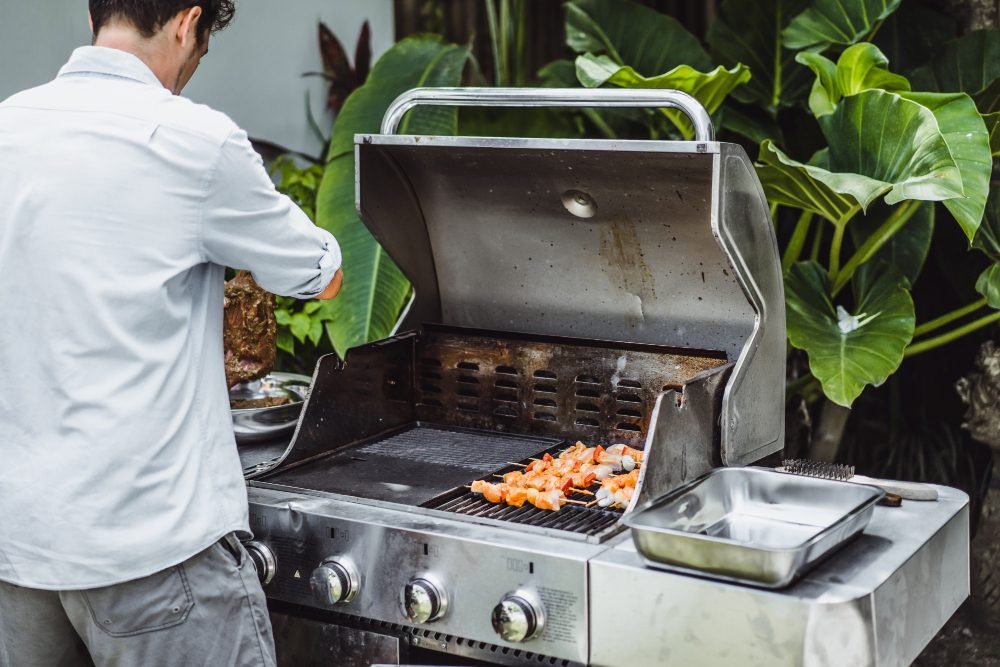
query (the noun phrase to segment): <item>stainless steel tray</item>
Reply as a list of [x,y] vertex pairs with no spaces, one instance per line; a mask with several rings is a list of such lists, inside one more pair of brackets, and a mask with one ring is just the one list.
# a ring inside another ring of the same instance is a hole
[[286,397],[291,399],[290,403],[275,406],[254,408],[231,409],[235,437],[238,444],[263,442],[289,435],[294,429],[299,417],[303,403],[308,393],[311,380],[309,376],[291,373],[273,372],[260,379],[235,385],[229,392],[230,400],[250,400],[275,397]]
[[824,557],[864,530],[883,491],[871,486],[806,477],[757,468],[718,468],[678,488],[624,519],[630,528],[638,550],[648,566],[770,588],[780,588],[789,585]]

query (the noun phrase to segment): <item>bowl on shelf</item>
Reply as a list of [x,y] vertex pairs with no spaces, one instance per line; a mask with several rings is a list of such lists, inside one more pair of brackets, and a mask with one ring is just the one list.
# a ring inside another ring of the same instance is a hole
[[234,431],[237,443],[251,443],[272,440],[292,434],[298,420],[303,403],[308,395],[311,378],[305,375],[280,372],[273,372],[259,379],[234,385],[229,392]]

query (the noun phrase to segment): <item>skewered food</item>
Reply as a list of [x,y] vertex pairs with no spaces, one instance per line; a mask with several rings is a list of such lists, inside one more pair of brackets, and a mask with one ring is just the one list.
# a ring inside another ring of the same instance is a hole
[[605,449],[601,444],[590,448],[579,441],[555,456],[545,453],[541,458],[532,460],[525,468],[495,476],[503,479],[502,483],[493,483],[482,480],[474,481],[470,488],[475,493],[482,494],[487,501],[520,507],[527,503],[541,509],[558,510],[564,503],[580,503],[566,498],[571,493],[590,493],[586,488],[599,481],[601,485],[594,499],[602,507],[626,508],[634,493],[644,453],[621,443]]

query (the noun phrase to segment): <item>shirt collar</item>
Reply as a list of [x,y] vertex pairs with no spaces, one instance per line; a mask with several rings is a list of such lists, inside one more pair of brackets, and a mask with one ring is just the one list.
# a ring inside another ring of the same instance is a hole
[[145,63],[136,56],[128,52],[112,48],[93,46],[85,46],[75,49],[69,60],[59,71],[59,76],[77,74],[92,74],[117,77],[133,80],[139,82],[163,87],[163,85]]

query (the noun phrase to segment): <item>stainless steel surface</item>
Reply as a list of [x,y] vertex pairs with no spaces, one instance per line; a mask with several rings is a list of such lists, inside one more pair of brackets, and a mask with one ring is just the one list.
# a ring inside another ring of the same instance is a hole
[[243,544],[250,558],[253,566],[262,584],[266,585],[272,580],[276,572],[277,566],[276,558],[272,550],[266,545],[257,541],[250,541]]
[[757,468],[720,468],[684,485],[623,520],[631,529],[636,546],[648,565],[774,588],[786,587],[810,567],[865,529],[883,492],[877,488],[843,482],[793,475]]
[[280,372],[273,372],[260,379],[236,385],[228,391],[230,400],[256,400],[270,398],[291,398],[292,403],[268,407],[232,409],[233,428],[237,443],[260,443],[291,434],[299,417],[303,402],[307,396],[311,378],[304,375]]
[[402,610],[407,619],[413,623],[422,624],[438,620],[446,614],[448,609],[448,599],[446,591],[434,579],[432,575],[426,575],[409,580],[402,588],[400,601]]
[[[710,665],[720,667],[899,667],[910,664],[969,594],[968,497],[953,488],[939,487],[939,503],[904,502],[901,508],[876,507],[865,533],[786,590],[774,591],[676,574],[646,567],[628,535],[617,537],[614,546],[590,561],[591,639],[590,664],[600,667]],[[608,620],[602,609],[638,609],[643,613],[628,616],[628,637],[641,637],[641,641],[623,641],[622,623]]]
[[[256,481],[250,485],[251,527],[257,539],[273,548],[281,565],[273,581],[264,588],[269,600],[327,610],[349,617],[393,624],[432,634],[419,636],[420,646],[509,665],[537,664],[536,655],[585,665],[588,659],[587,618],[587,562],[605,549],[601,546],[384,507],[266,488]],[[545,608],[545,627],[537,637],[521,643],[504,641],[497,636],[492,625],[492,612],[499,600],[512,591],[530,591]],[[350,557],[358,567],[362,583],[360,593],[349,603],[333,606],[317,604],[308,583],[311,570],[331,552]],[[433,578],[448,598],[448,613],[436,621],[418,625],[406,618],[400,606],[400,591],[412,578]]]
[[325,559],[312,573],[310,577],[310,585],[314,595],[321,604],[328,607],[352,601],[357,595],[360,589],[360,576],[356,567],[350,558],[342,557],[335,558],[331,557]]
[[685,114],[692,124],[696,141],[706,142],[714,140],[714,129],[709,114],[694,97],[677,90],[638,90],[565,88],[413,88],[395,99],[385,113],[380,132],[386,135],[395,134],[402,119],[409,110],[421,105],[448,106],[539,107],[641,108],[675,108]]
[[505,641],[519,643],[527,641],[533,638],[544,629],[545,623],[544,606],[534,595],[531,591],[519,590],[505,595],[494,609],[492,614],[491,623],[496,633]]
[[[484,139],[371,135],[359,138],[356,155],[359,214],[414,285],[415,300],[404,329],[431,322],[496,331],[514,331],[720,350],[736,365],[725,386],[719,446],[724,464],[748,464],[780,449],[782,443],[785,352],[783,290],[777,246],[767,207],[749,159],[738,146],[719,143],[535,139]],[[574,189],[597,203],[593,217],[581,219],[566,209],[562,196]]]
[[271,618],[278,658],[278,667],[369,667],[376,663],[399,665],[407,662],[409,657],[409,641],[405,633],[391,633],[383,630],[354,628],[337,625],[278,612],[271,612]]

